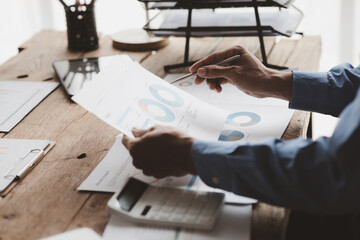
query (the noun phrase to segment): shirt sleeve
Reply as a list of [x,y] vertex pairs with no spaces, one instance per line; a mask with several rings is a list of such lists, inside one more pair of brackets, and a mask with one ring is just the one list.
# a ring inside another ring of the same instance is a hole
[[278,139],[270,139],[258,144],[238,144],[222,142],[213,142],[195,141],[192,147],[192,155],[196,169],[200,177],[207,185],[233,192],[237,194],[255,198],[268,203],[304,211],[323,213],[351,213],[360,211],[360,90],[357,97],[342,113],[340,122],[331,138],[323,137],[315,141],[308,139],[297,139],[289,141],[285,141]]
[[332,68],[329,72],[317,73],[293,71],[293,76],[292,99],[289,105],[290,108],[302,110],[318,112],[338,116],[349,103],[353,100],[360,85],[360,66],[355,68],[349,64],[343,64]]

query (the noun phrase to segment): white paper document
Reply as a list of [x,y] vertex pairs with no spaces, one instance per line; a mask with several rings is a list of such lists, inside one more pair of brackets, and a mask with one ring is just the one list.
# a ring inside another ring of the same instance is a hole
[[[95,81],[95,85],[76,96],[74,100],[79,101],[85,108],[90,109],[99,117],[118,129],[127,132],[134,123],[139,122],[141,128],[146,128],[157,122],[152,115],[166,117],[168,112],[155,108],[150,109],[150,115],[141,111],[141,106],[139,99],[147,98],[159,102],[174,113],[177,111],[175,106],[168,106],[180,101],[183,105],[187,101],[178,99],[194,99],[195,105],[199,106],[197,118],[188,122],[193,127],[192,134],[201,138],[232,142],[257,142],[269,137],[280,137],[283,133],[291,118],[293,111],[288,109],[287,102],[275,99],[258,99],[248,96],[231,85],[224,85],[224,91],[220,94],[209,90],[206,84],[195,85],[192,78],[173,84],[176,86],[163,85],[163,80],[158,79],[132,63],[127,59],[121,59],[98,77],[104,81],[111,82],[98,85],[99,81]],[[199,177],[189,175],[179,178],[171,177],[159,180],[147,177],[139,170],[133,166],[130,154],[118,139],[104,159],[80,186],[77,190],[88,191],[117,192],[121,189],[129,177],[134,177],[149,183],[161,186],[181,187],[204,191],[222,191],[211,188],[204,184]],[[254,203],[256,200],[239,196],[226,191],[226,202],[237,203]],[[215,109],[217,116],[219,108],[227,110],[225,119],[222,115],[222,121],[218,116],[210,117],[211,111]],[[136,82],[130,80],[142,78],[154,81],[137,86],[131,86]],[[207,116],[212,121],[206,121],[208,126],[200,126],[202,121],[197,122],[200,116]],[[156,91],[152,89],[154,83],[159,89],[163,86],[172,90]],[[115,66],[126,66],[129,70],[124,69],[116,70]],[[175,126],[184,131],[183,127],[174,120]],[[186,115],[187,111],[180,111],[176,116]],[[127,96],[129,100],[116,100],[122,96]],[[122,86],[130,92],[125,94],[123,90],[118,90]],[[119,79],[132,83],[122,83]],[[119,124],[113,119],[120,119]],[[127,116],[135,113],[133,117]],[[184,90],[179,92],[177,88]],[[212,104],[215,108],[209,107]],[[187,91],[187,95],[182,92]],[[124,126],[125,121],[128,126]],[[203,101],[195,100],[198,98]],[[179,76],[175,75],[173,79]],[[120,113],[116,112],[118,108]],[[118,117],[110,117],[114,115]]]
[[51,142],[47,140],[30,140],[10,139],[0,138],[0,193],[15,179],[17,173],[27,165],[36,155],[38,151],[34,153],[30,152],[33,150],[44,150]]
[[[247,142],[254,143],[262,141],[267,138],[272,137],[281,137],[290,121],[294,111],[288,108],[288,102],[286,101],[273,98],[267,98],[261,99],[249,96],[230,84],[222,85],[223,89],[221,93],[210,90],[205,82],[197,86],[194,82],[194,77],[175,83],[173,85],[206,102],[217,107],[228,111],[229,113],[218,140],[229,142]],[[184,74],[170,74],[164,79],[169,82]]]
[[59,85],[59,83],[51,82],[43,82],[9,81],[0,81],[0,132],[8,132],[15,126],[36,106],[49,94]]
[[101,237],[95,232],[92,229],[88,228],[81,228],[77,229],[62,233],[50,237],[44,238],[40,239],[42,240],[101,240]]
[[126,57],[119,56],[102,71],[98,75],[95,80],[88,85],[72,98],[76,102],[116,129],[129,136],[133,136],[130,129],[134,127],[145,129],[157,124],[172,126],[196,138],[207,140],[216,140],[224,124],[227,115],[227,112],[208,104],[189,94],[167,83]]
[[209,187],[204,183],[201,180],[198,176],[187,175],[183,177],[169,177],[162,179],[157,179],[145,176],[141,170],[135,168],[132,163],[132,158],[127,149],[121,144],[121,138],[118,138],[111,149],[105,157],[92,172],[83,183],[76,190],[83,191],[118,192],[127,181],[129,177],[134,177],[147,183],[159,186],[163,186],[184,188],[202,191],[220,191],[226,194],[225,202],[245,204],[249,204],[257,202],[256,200],[249,198],[236,195],[232,193]]
[[142,225],[129,222],[122,219],[121,216],[116,215],[112,215],[103,235],[104,240],[122,239],[143,240],[153,239],[160,240],[213,240],[217,239],[238,240],[246,240],[250,239],[250,232],[251,216],[252,210],[251,206],[236,206],[224,205],[215,228],[210,231],[178,230],[175,230],[171,228],[161,228]]

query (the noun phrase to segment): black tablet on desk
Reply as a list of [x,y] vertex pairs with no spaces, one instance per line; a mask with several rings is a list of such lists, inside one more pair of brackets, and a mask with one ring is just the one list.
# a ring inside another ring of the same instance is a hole
[[61,60],[53,62],[53,68],[54,68],[58,78],[70,98],[78,92],[83,87],[93,79],[94,79],[98,72],[100,71],[118,55],[112,55],[110,56],[104,56],[92,58],[84,58],[69,60]]

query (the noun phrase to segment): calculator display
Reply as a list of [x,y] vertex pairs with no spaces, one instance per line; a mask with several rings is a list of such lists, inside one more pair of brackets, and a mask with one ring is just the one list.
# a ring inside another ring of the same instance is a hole
[[129,212],[147,189],[148,185],[134,178],[130,178],[129,180],[123,189],[119,194],[117,197],[117,199],[119,203],[121,208]]

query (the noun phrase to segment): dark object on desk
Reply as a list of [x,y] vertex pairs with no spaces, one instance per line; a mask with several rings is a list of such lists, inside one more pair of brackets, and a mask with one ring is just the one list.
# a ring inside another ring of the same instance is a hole
[[76,1],[76,4],[68,6],[63,0],[59,0],[64,7],[66,16],[67,28],[68,45],[68,49],[72,51],[89,51],[94,50],[98,48],[98,38],[97,34],[95,18],[94,7],[95,0],[93,0],[89,3],[85,3],[88,1],[84,1],[81,4],[80,1]]
[[53,62],[53,67],[62,85],[66,91],[69,97],[75,95],[85,84],[93,79],[99,71],[105,67],[116,55],[106,56],[95,58],[85,58],[69,60],[61,60]]

